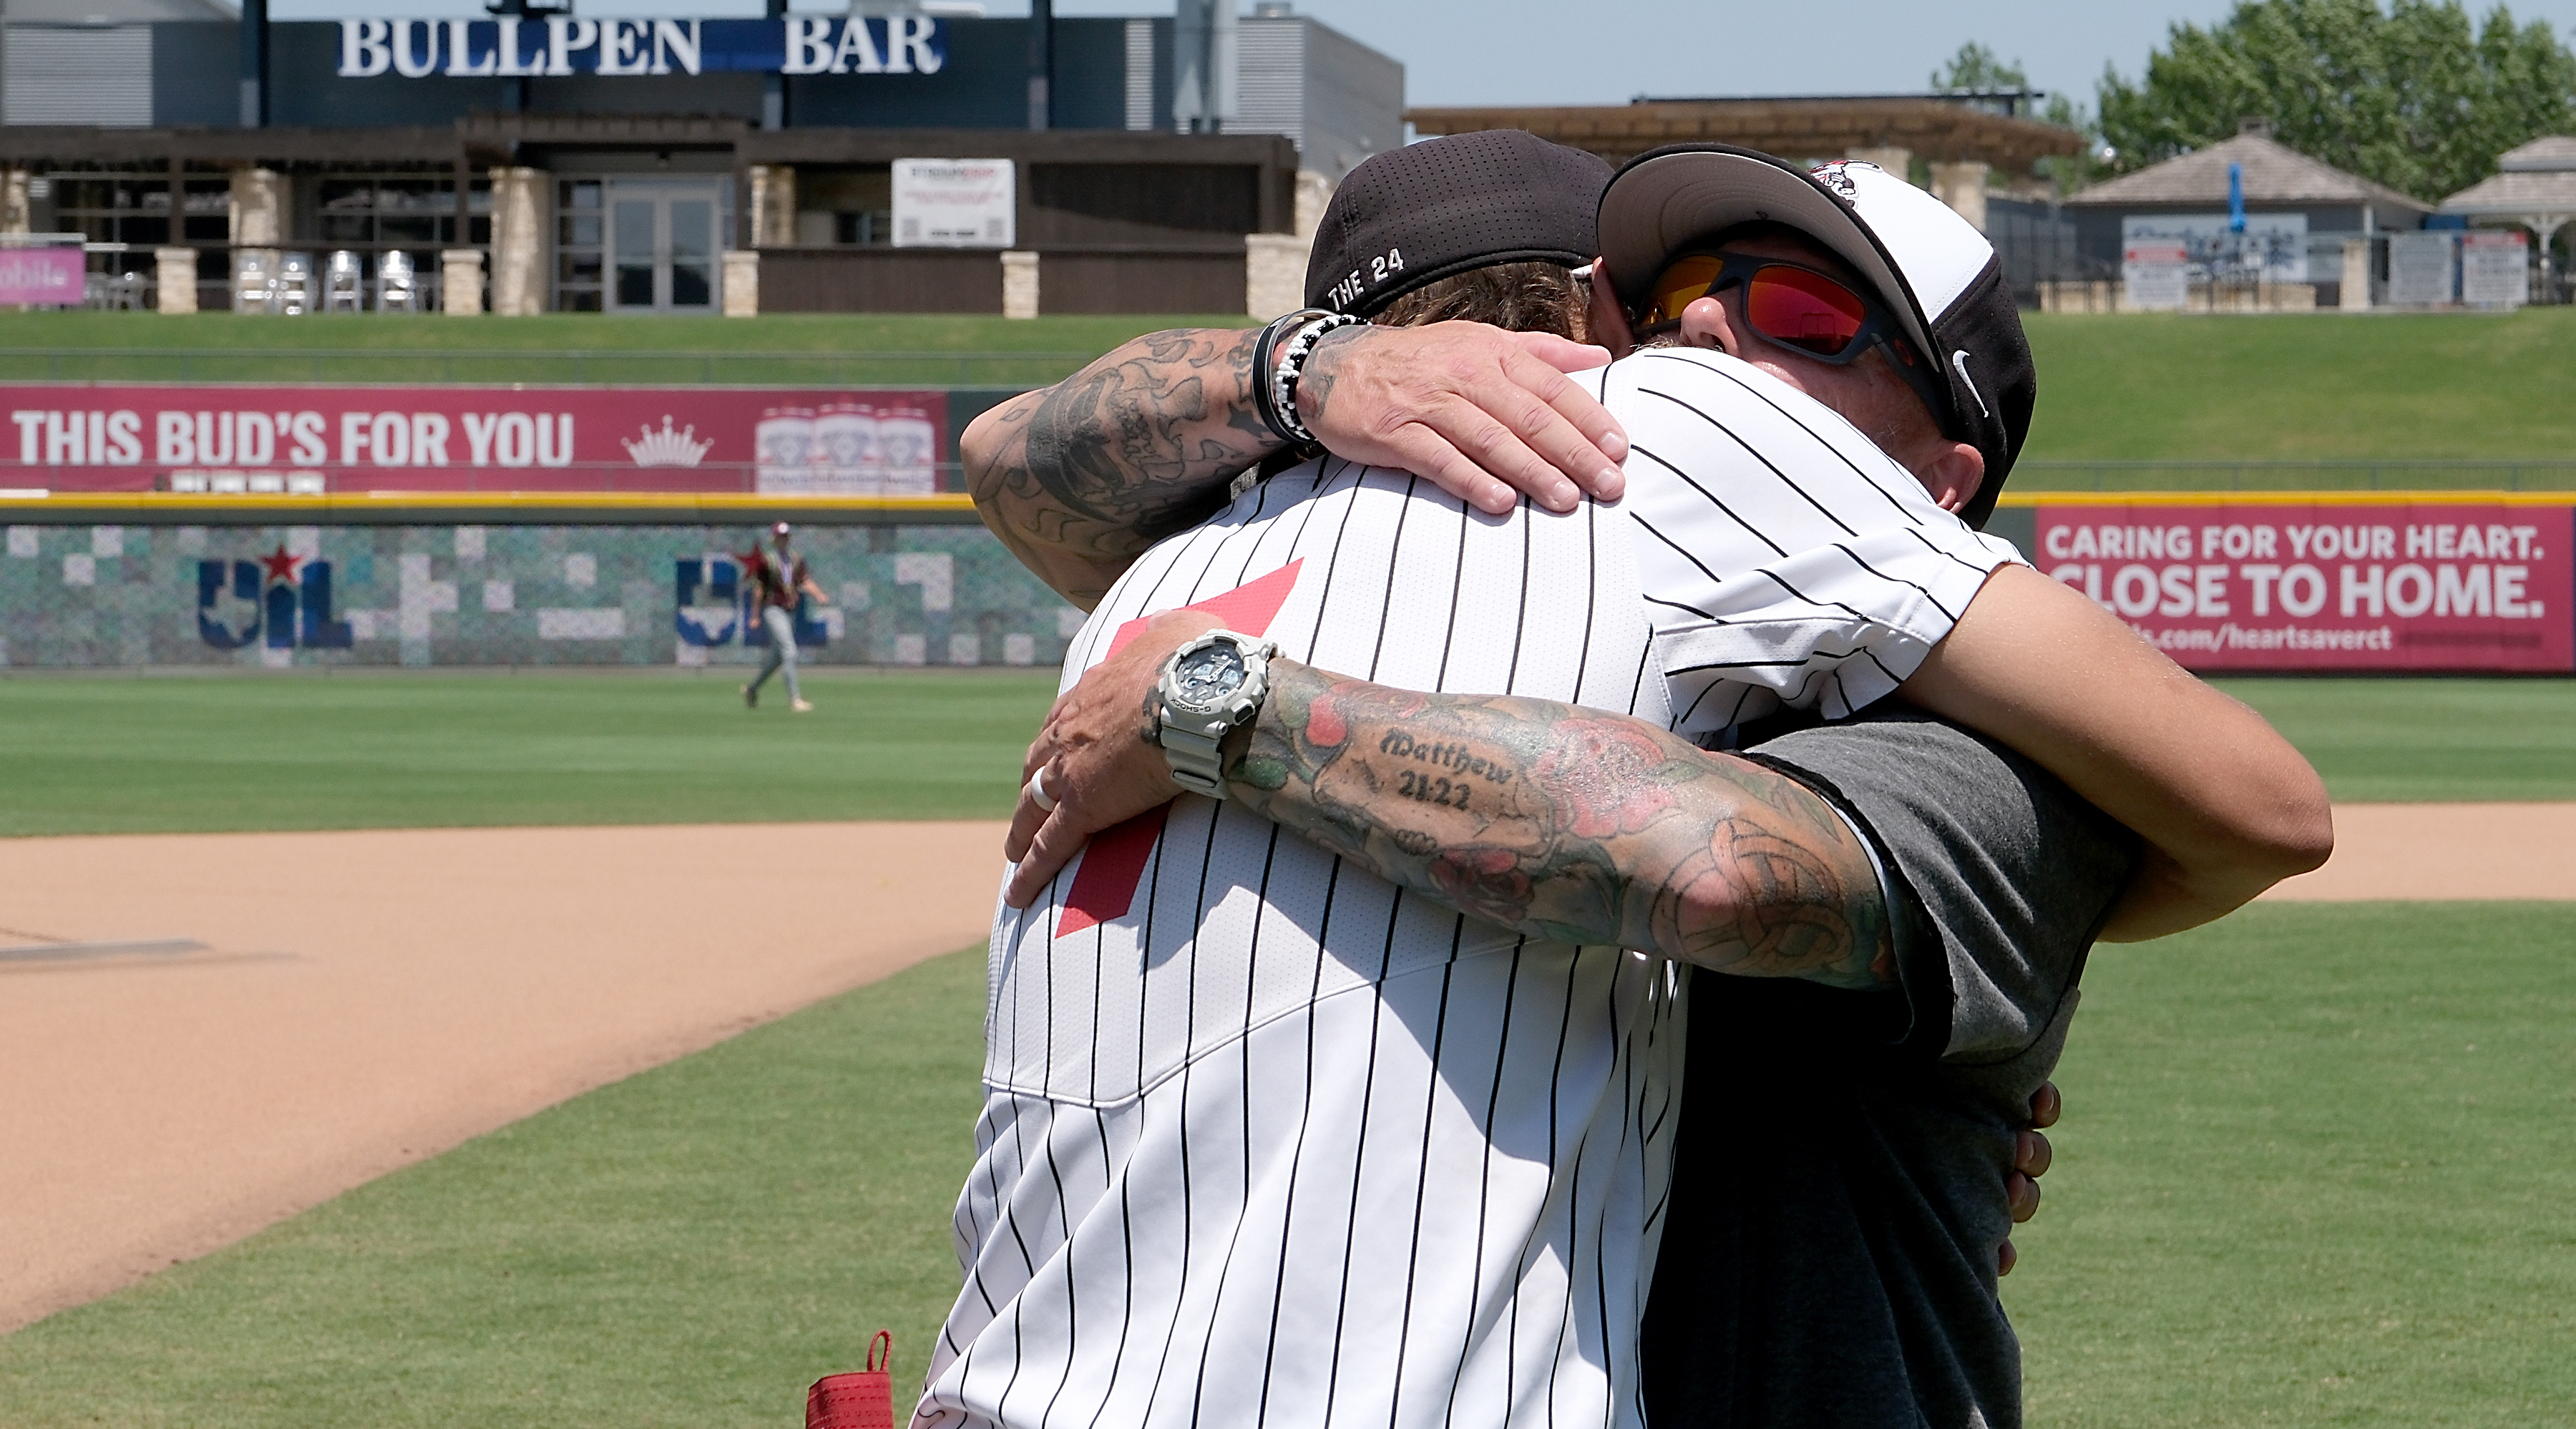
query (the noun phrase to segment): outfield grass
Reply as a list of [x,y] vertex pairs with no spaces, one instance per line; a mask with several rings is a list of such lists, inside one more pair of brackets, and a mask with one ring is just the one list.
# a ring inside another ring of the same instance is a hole
[[[1248,326],[1243,315],[1057,316],[1027,320],[965,315],[767,315],[746,319],[558,314],[478,321],[344,314],[298,317],[57,311],[0,314],[0,381],[109,380],[819,384],[1044,384],[1130,337],[1166,326]],[[679,360],[671,354],[713,354],[715,361]],[[968,363],[932,354],[983,354]],[[558,357],[567,351],[591,354],[577,363]]]
[[2543,801],[2576,800],[2576,679],[2264,679],[2230,678],[2215,683],[2263,714],[2317,766],[2335,800],[2348,802]]
[[364,673],[334,676],[114,678],[76,676],[0,679],[0,835],[450,826],[560,825],[1007,817],[1016,793],[1021,758],[1054,693],[1053,673],[959,672],[851,673],[816,670],[803,677],[816,712],[791,716],[775,683],[762,711],[745,711],[736,692],[741,672],[692,678],[663,673],[533,675]]
[[921,1383],[932,1337],[959,1285],[948,1220],[968,1165],[979,1098],[983,963],[979,949],[946,957],[686,1059],[593,1093],[357,1190],[226,1251],[0,1339],[0,1422],[21,1429],[105,1423],[127,1429],[346,1429],[350,1427],[776,1429],[798,1423],[805,1386],[824,1373],[859,1368],[872,1331],[893,1329],[899,1402]]
[[2576,447],[2576,422],[2564,394],[2576,380],[2576,308],[2528,308],[2510,315],[2248,316],[2025,314],[2041,382],[2027,456],[2040,460],[2567,458]]
[[2096,950],[2071,1047],[2056,1077],[2069,1098],[2041,1216],[2015,1236],[2025,1255],[2005,1296],[2024,1338],[2032,1426],[2199,1429],[2215,1425],[2520,1426],[2567,1423],[2576,1395],[2576,1038],[2576,906],[2561,904],[2262,905],[2170,942]]
[[[2070,1099],[2042,1216],[2016,1235],[2025,1257],[2006,1290],[2024,1339],[2035,1426],[2499,1425],[2558,1423],[2576,1397],[2576,1241],[2566,1209],[2576,1195],[2576,1051],[2564,1031],[2576,1018],[2576,906],[2266,905],[2165,943],[2097,951],[2074,1044],[2057,1077]],[[864,1333],[895,1329],[898,1385],[918,1384],[930,1336],[957,1284],[947,1222],[975,1108],[982,959],[963,952],[578,1100],[353,1193],[236,1247],[0,1339],[0,1420],[28,1429],[94,1424],[282,1429],[353,1424],[731,1426],[790,1424],[804,1383],[855,1362]]]
[[[819,708],[812,716],[740,709],[733,674],[690,678],[659,672],[536,675],[371,673],[243,677],[47,677],[0,679],[0,836],[75,833],[1007,817],[1022,754],[1052,696],[1052,674],[980,672],[851,673],[817,669],[805,677]],[[2576,680],[2236,680],[2221,685],[2261,710],[2316,763],[2338,800],[2576,800]]]

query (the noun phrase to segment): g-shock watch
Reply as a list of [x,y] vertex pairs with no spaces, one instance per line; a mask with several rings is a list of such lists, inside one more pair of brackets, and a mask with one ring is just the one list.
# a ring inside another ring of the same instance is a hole
[[1277,652],[1274,643],[1228,630],[1209,632],[1182,646],[1164,663],[1155,691],[1157,737],[1175,779],[1185,789],[1212,797],[1223,798],[1220,746],[1227,735],[1254,719],[1268,693],[1267,661]]

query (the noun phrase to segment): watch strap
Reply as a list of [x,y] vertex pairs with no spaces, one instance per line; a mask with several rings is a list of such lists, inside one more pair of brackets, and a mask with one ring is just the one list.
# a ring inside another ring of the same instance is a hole
[[1224,789],[1221,760],[1221,741],[1200,733],[1166,724],[1159,730],[1159,741],[1176,783],[1192,792],[1212,797],[1223,797]]

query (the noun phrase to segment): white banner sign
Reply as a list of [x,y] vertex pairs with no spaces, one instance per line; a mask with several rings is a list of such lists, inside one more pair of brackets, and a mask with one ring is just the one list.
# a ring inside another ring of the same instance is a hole
[[2389,282],[2386,301],[2390,306],[2420,306],[2452,303],[2455,266],[2454,233],[2442,231],[2394,232],[2389,237]]
[[2461,302],[2471,305],[2515,308],[2529,301],[2528,235],[2519,229],[2469,231],[2461,235]]
[[2188,295],[2188,252],[2180,243],[2151,241],[2131,241],[2123,247],[2123,303],[2131,311],[2179,310],[2186,306]]
[[2267,283],[2308,283],[2307,216],[2303,213],[2265,213],[2248,215],[2243,233],[2232,231],[2227,214],[2128,215],[2123,218],[2123,247],[2152,243],[2179,244],[2186,250],[2194,279],[2254,278]]
[[1009,249],[1015,242],[1015,163],[1006,159],[896,159],[892,166],[893,246]]

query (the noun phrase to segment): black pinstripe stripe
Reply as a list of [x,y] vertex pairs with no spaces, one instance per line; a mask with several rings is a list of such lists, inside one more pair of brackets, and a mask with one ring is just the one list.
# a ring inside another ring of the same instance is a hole
[[[1338,1390],[1343,1346],[1347,1343],[1348,1317],[1355,1235],[1345,1234],[1332,1354],[1328,1373],[1324,1429],[1331,1429],[1333,1412],[1340,1404]],[[1386,1007],[1383,997],[1372,999],[1368,1055],[1360,1102],[1362,1109],[1374,1104],[1375,1080],[1381,1025]],[[1359,1224],[1360,1170],[1366,1166],[1368,1120],[1364,1113],[1358,1119],[1358,1135],[1351,1164],[1354,1168],[1346,1226],[1355,1227]],[[1396,929],[1401,917],[1405,890],[1399,887],[1390,905],[1378,976],[1381,982],[1392,962]]]
[[1374,682],[1383,655],[1388,619],[1401,560],[1403,536],[1406,521],[1414,504],[1412,499],[1419,486],[1419,478],[1408,476],[1405,488],[1405,499],[1398,505],[1396,527],[1390,540],[1385,589],[1379,606],[1377,636],[1369,667],[1364,677]]
[[[1179,1283],[1171,1304],[1172,1321],[1166,1329],[1163,1351],[1157,1358],[1153,1385],[1147,1396],[1148,1416],[1161,1401],[1164,1374],[1169,1370],[1173,1344],[1179,1332],[1179,1309],[1186,1304],[1192,1259],[1185,1249],[1192,1244],[1195,1191],[1190,1162],[1189,1092],[1197,1059],[1185,1055],[1178,1068],[1179,1133],[1182,1227]],[[1198,862],[1198,886],[1194,903],[1193,929],[1203,925],[1208,908],[1207,887],[1220,820],[1212,817],[1208,823],[1207,846]],[[1185,987],[1184,1049],[1196,1048],[1196,985],[1199,958],[1193,945]]]
[[[1305,1080],[1296,1143],[1291,1153],[1287,1190],[1283,1196],[1280,1271],[1274,1275],[1270,1325],[1265,1350],[1263,1379],[1256,1425],[1266,1425],[1277,1360],[1281,1315],[1287,1282],[1284,1267],[1292,1257],[1291,1243],[1295,1224],[1296,1189],[1302,1174],[1306,1135],[1314,1107],[1315,1019],[1310,1016],[1305,1023]],[[1343,860],[1336,858],[1329,863],[1325,900],[1316,935],[1317,951],[1329,946],[1330,922]],[[1320,998],[1325,958],[1317,956],[1309,992],[1309,1005]]]
[[[1777,464],[1728,426],[1691,403],[1667,393],[1640,387],[1639,395],[1659,398],[1680,407],[1725,436],[1747,457],[1770,473],[1777,483],[1795,495],[1847,537],[1858,534],[1856,529],[1792,478]],[[1708,492],[1684,472],[1681,478],[1705,496]]]
[[[1681,358],[1674,354],[1655,353],[1650,355],[1669,361],[1683,361],[1691,368],[1727,382],[1795,426],[1849,470],[1862,478],[1877,495],[1910,524],[1920,524],[1921,519],[1903,500],[1879,484],[1879,475],[1853,459],[1834,441],[1819,431],[1800,415],[1783,406],[1770,395],[1737,374],[1717,365]],[[1698,413],[1721,430],[1728,430],[1721,424]],[[1865,446],[1868,439],[1860,437]]]
[[1407,1263],[1405,1292],[1399,1322],[1394,1370],[1389,1396],[1389,1429],[1402,1421],[1403,1382],[1412,1329],[1414,1301],[1419,1277],[1422,1239],[1422,1221],[1430,1177],[1430,1165],[1444,1065],[1449,998],[1454,984],[1457,951],[1464,922],[1453,933],[1449,960],[1443,967],[1430,1056],[1425,1078],[1422,1118],[1423,1137],[1420,1157],[1416,1164],[1410,1252]]
[[[1489,1136],[1499,1120],[1504,1070],[1510,1063],[1511,1032],[1523,955],[1529,939],[1522,935],[1512,947],[1492,1062],[1492,1071],[1483,1124]],[[1465,1365],[1477,1329],[1474,1312],[1486,1265],[1486,1240],[1491,1202],[1492,1157],[1482,1160],[1479,1169],[1475,1250],[1469,1284],[1468,1329],[1460,1344],[1458,1364]],[[1443,1422],[1455,1422],[1459,1377],[1453,1375]],[[1506,1387],[1515,1382],[1514,1362],[1517,1346],[1506,1340]]]

